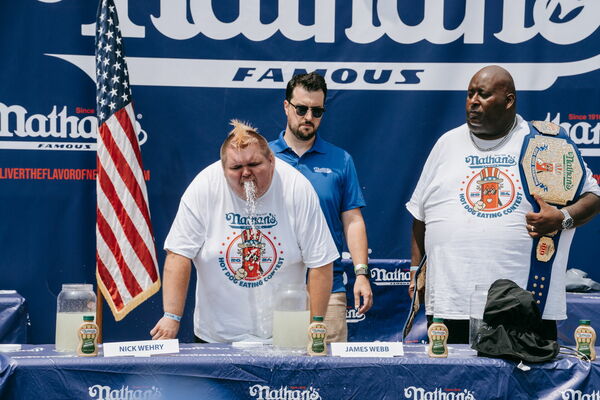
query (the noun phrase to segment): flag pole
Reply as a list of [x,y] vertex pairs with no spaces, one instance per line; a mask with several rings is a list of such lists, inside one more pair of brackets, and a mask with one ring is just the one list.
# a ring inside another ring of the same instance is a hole
[[98,327],[98,344],[103,344],[103,306],[104,300],[103,295],[99,287],[97,287],[97,291],[96,316],[96,323]]

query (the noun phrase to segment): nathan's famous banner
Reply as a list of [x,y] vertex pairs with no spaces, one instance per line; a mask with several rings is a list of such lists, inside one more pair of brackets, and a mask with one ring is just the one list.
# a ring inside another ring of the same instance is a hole
[[[285,84],[296,73],[317,70],[325,76],[330,89],[319,135],[352,153],[368,205],[364,210],[373,258],[409,259],[411,217],[404,208],[434,141],[444,132],[465,122],[466,85],[475,71],[488,64],[501,64],[513,74],[518,90],[518,112],[527,119],[560,123],[579,147],[597,180],[600,172],[600,31],[600,3],[596,0],[517,0],[511,1],[445,0],[161,0],[134,1],[118,0],[117,5],[136,113],[135,127],[141,146],[153,225],[161,266],[165,258],[161,248],[185,188],[199,171],[217,159],[219,147],[233,118],[250,122],[271,141],[286,127],[283,106]],[[96,130],[94,41],[97,0],[31,0],[0,3],[0,201],[0,289],[16,289],[28,300],[31,317],[30,341],[53,343],[55,302],[62,283],[95,282]],[[162,313],[160,296],[154,296],[116,325],[107,312],[104,333],[107,341],[147,338],[149,330]],[[600,231],[600,219],[578,229],[568,265],[585,270],[596,280],[600,279],[594,255]],[[181,340],[191,340],[191,312],[193,304],[189,295]]]

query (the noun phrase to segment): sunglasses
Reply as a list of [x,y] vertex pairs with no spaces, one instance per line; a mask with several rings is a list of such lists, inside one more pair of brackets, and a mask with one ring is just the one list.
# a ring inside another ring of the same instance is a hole
[[310,107],[302,105],[301,105],[296,106],[289,101],[287,102],[294,107],[297,115],[300,116],[305,116],[310,108],[313,117],[316,118],[321,118],[324,112],[325,112],[325,108],[321,107]]

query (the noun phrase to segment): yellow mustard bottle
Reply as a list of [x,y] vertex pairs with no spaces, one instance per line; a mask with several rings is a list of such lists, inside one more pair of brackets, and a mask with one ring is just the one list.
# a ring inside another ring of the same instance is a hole
[[575,329],[574,336],[577,351],[578,351],[584,354],[592,361],[596,359],[595,343],[596,337],[596,331],[592,328],[590,320],[580,320],[579,323],[580,325]]
[[324,322],[323,323],[324,317],[322,316],[313,316],[313,322],[309,326],[308,331],[309,341],[307,349],[309,356],[323,356],[327,355],[327,348],[325,339],[327,334],[327,328]]
[[448,356],[448,349],[447,342],[449,333],[448,329],[444,323],[442,318],[433,318],[433,322],[428,329],[428,339],[429,337],[428,353],[429,357],[444,358]]
[[77,349],[77,354],[80,356],[97,356],[98,352],[98,327],[96,323],[94,323],[94,316],[85,315],[87,316],[83,316],[83,322],[80,326],[78,330],[78,334],[79,342]]

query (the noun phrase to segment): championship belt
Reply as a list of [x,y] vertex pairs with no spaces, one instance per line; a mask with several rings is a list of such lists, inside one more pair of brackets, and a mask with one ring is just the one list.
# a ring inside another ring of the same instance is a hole
[[[578,198],[584,181],[585,173],[584,164],[578,149],[572,142],[564,130],[558,125],[545,121],[533,121],[529,124],[530,132],[524,139],[521,154],[519,168],[525,184],[523,188],[527,199],[531,204],[535,212],[539,212],[539,206],[531,194],[536,194],[549,204],[555,204],[560,208],[569,204]],[[542,315],[544,310],[550,285],[552,268],[562,231],[560,230],[538,238],[533,239],[529,278],[527,288],[533,295]]]

